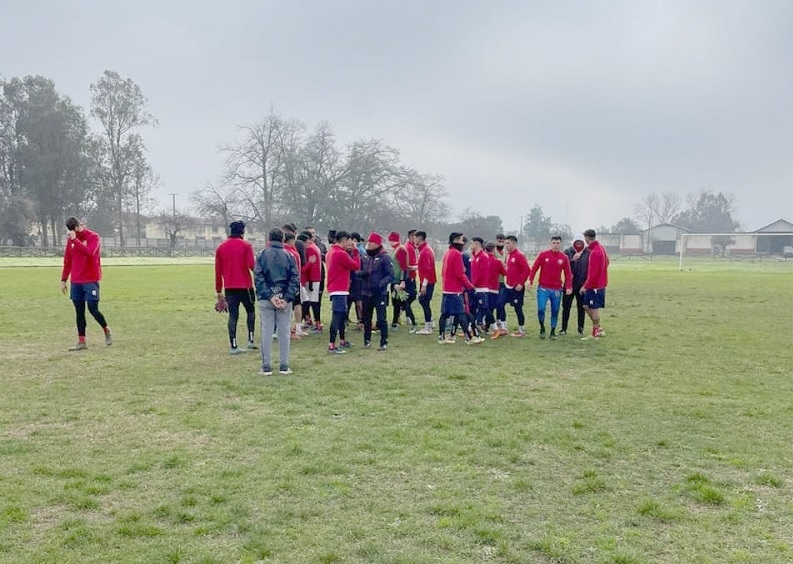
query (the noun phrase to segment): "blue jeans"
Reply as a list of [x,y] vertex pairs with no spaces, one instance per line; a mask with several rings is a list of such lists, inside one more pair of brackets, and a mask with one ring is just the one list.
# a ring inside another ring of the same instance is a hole
[[550,299],[551,305],[551,328],[556,329],[562,296],[562,291],[538,287],[536,296],[537,302],[538,319],[541,325],[544,325],[547,303]]

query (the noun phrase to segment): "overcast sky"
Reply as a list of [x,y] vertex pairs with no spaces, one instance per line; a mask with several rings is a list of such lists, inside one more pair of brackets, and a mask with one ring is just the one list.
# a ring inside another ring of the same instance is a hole
[[555,221],[579,230],[633,215],[633,205],[648,193],[672,190],[684,194],[703,188],[735,194],[743,228],[755,229],[782,217],[793,218],[793,0],[643,0],[393,1],[216,1],[1,0],[0,77],[40,74],[54,80],[59,91],[88,109],[91,85],[107,68],[136,81],[147,97],[160,126],[142,131],[153,167],[160,175],[159,201],[170,206],[169,192],[177,193],[177,206],[186,205],[189,193],[221,175],[224,162],[217,145],[234,140],[237,126],[259,120],[273,104],[279,113],[312,124],[327,119],[343,144],[359,138],[380,138],[401,151],[403,162],[425,172],[443,175],[456,213],[468,207],[503,217],[506,229],[514,229],[536,201]]

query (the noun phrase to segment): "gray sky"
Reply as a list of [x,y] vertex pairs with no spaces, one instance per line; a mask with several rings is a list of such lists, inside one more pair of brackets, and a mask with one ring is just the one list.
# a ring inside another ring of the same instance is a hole
[[632,215],[634,205],[646,193],[673,190],[685,195],[702,187],[736,194],[742,226],[752,230],[782,217],[793,221],[793,38],[793,2],[786,0],[604,0],[432,1],[217,1],[0,0],[5,27],[0,35],[0,77],[41,74],[54,80],[59,91],[88,109],[91,85],[107,68],[136,81],[147,97],[160,126],[143,132],[152,165],[161,175],[160,201],[170,206],[169,192],[177,193],[177,206],[186,205],[189,193],[220,176],[224,161],[216,146],[234,140],[237,125],[258,121],[270,108],[309,124],[329,120],[341,142],[376,137],[401,150],[403,162],[422,171],[444,175],[455,212],[471,207],[503,218],[507,229],[514,229],[536,201],[556,221],[580,230]]

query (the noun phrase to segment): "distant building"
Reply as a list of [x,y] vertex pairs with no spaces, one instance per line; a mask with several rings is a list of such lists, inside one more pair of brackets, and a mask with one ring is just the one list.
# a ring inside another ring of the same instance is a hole
[[769,254],[778,254],[793,255],[793,224],[783,219],[780,219],[772,223],[754,231],[756,238],[755,252]]
[[661,255],[673,255],[679,252],[679,242],[681,239],[681,234],[690,232],[687,228],[671,223],[662,223],[646,229],[642,233],[642,249],[646,254]]

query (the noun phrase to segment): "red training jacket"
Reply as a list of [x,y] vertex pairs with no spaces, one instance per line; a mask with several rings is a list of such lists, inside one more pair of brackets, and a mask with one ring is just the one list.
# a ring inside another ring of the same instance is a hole
[[596,239],[589,244],[590,249],[587,278],[584,284],[584,288],[589,289],[599,289],[606,288],[608,283],[608,273],[609,259],[605,250]]
[[452,293],[456,294],[461,293],[467,289],[473,289],[473,286],[466,275],[462,255],[460,251],[455,248],[450,246],[443,258],[442,267],[442,289],[443,293]]
[[527,260],[524,254],[519,249],[515,248],[507,254],[506,276],[505,285],[510,288],[514,288],[518,285],[525,285],[530,273],[530,268]]
[[294,244],[290,244],[284,243],[284,250],[290,253],[290,254],[294,259],[297,266],[299,281],[300,284],[302,284],[302,272],[301,270],[302,266],[301,261],[300,254],[298,250]]
[[239,237],[229,237],[218,246],[215,253],[215,292],[220,292],[224,289],[249,289],[253,287],[251,273],[255,265],[254,251],[250,243]]
[[309,242],[306,246],[305,250],[306,258],[306,262],[302,266],[302,280],[304,284],[310,282],[320,282],[322,273],[322,255],[318,246],[313,242]]
[[[407,240],[404,245],[407,251],[408,255],[408,263],[409,267],[413,267],[417,267],[418,261],[417,252],[416,248],[411,241]],[[415,280],[417,275],[417,270],[413,268],[409,269],[409,280]]]
[[[529,279],[532,284],[539,270],[540,274],[538,285],[549,290],[561,290],[563,285],[565,289],[572,289],[572,274],[569,259],[565,253],[560,251],[545,250],[538,255],[532,266]],[[562,283],[562,274],[564,274],[564,285]]]
[[487,282],[486,286],[489,292],[494,293],[499,293],[501,277],[506,275],[506,270],[503,261],[497,255],[488,253],[489,262],[488,267]]
[[435,284],[437,281],[437,277],[435,263],[435,256],[431,246],[424,241],[419,246],[419,254],[417,262],[418,270],[418,276],[421,281],[425,281],[429,284]]
[[361,268],[360,260],[354,258],[343,248],[337,244],[333,244],[327,252],[326,257],[326,290],[329,295],[349,295],[350,283],[350,273]]
[[61,280],[65,281],[71,277],[71,283],[76,284],[99,282],[101,278],[101,259],[100,255],[101,241],[99,234],[84,228],[81,232],[77,232],[75,240],[67,239],[63,260],[63,267]]
[[470,264],[471,270],[471,281],[476,291],[486,291],[488,288],[488,277],[490,269],[490,256],[483,249],[478,253],[472,253]]

